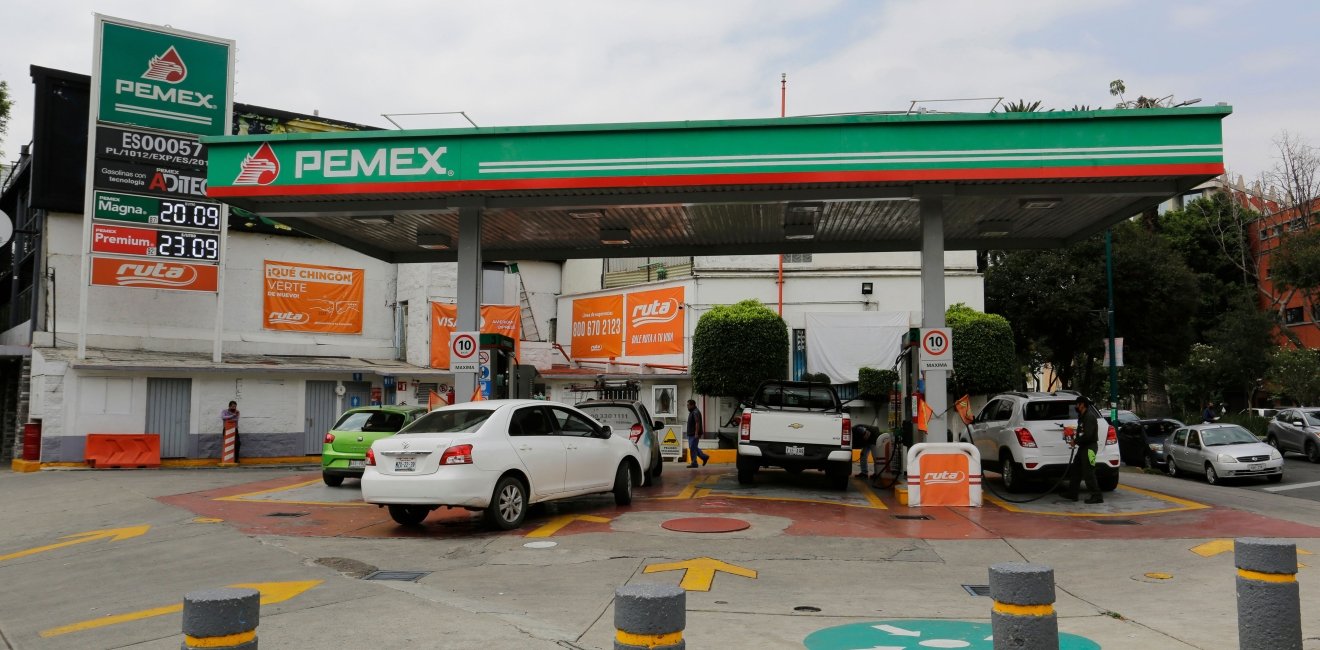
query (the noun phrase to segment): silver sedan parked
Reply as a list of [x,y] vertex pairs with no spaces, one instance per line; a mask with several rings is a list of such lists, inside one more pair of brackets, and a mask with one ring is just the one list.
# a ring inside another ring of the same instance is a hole
[[1247,430],[1238,425],[1207,423],[1179,428],[1165,442],[1168,475],[1173,476],[1184,474],[1204,474],[1208,483],[1217,485],[1223,479],[1241,477],[1264,477],[1271,482],[1281,482],[1283,475],[1284,460],[1278,450],[1262,442]]

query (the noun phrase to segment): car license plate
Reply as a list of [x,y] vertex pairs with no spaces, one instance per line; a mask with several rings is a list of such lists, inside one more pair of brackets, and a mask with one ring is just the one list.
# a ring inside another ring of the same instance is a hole
[[1248,471],[1259,471],[1265,468],[1265,463],[1252,463],[1248,465]]
[[400,458],[395,460],[395,471],[400,472],[408,472],[415,471],[415,464],[416,462],[414,458]]
[[363,468],[365,465],[365,460],[349,460],[348,467],[351,468]]
[[785,446],[785,455],[804,456],[805,454],[805,447],[799,446]]

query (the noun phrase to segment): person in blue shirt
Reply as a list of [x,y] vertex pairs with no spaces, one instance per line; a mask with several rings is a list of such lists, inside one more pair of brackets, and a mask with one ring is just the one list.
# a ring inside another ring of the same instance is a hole
[[1202,413],[1203,423],[1210,423],[1215,421],[1214,406],[1213,402],[1207,402],[1206,406]]
[[708,462],[709,456],[699,448],[699,440],[704,431],[704,424],[702,420],[701,413],[698,409],[694,400],[687,400],[688,415],[685,432],[688,442],[688,452],[690,463],[688,467],[693,468],[698,467],[697,461],[699,457],[703,466]]

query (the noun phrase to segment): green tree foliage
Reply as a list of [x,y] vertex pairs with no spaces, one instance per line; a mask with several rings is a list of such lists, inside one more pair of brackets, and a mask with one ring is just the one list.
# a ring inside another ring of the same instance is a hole
[[946,311],[946,322],[951,331],[954,343],[953,352],[954,369],[951,387],[955,394],[991,394],[1020,387],[1022,380],[1015,352],[1013,330],[1007,319],[997,314],[985,314],[960,303],[952,306]]
[[1278,397],[1295,401],[1305,405],[1312,405],[1320,403],[1320,350],[1285,348],[1276,348],[1273,352],[1267,378],[1273,386]]
[[858,391],[860,396],[866,399],[878,401],[887,400],[890,392],[900,376],[894,369],[878,369],[866,367],[861,367],[859,371]]
[[741,399],[750,398],[762,380],[786,378],[789,352],[788,331],[782,318],[756,300],[744,300],[734,305],[716,306],[700,318],[693,336],[692,378],[695,392],[707,395],[731,396]]
[[1317,299],[1320,295],[1320,229],[1311,228],[1303,232],[1294,232],[1282,238],[1282,242],[1271,258],[1272,279],[1277,286],[1301,293],[1313,310],[1317,308]]
[[[4,138],[7,133],[8,126],[12,104],[9,94],[9,89],[6,81],[0,80],[0,144],[3,144]],[[3,148],[0,148],[0,158],[3,158]]]

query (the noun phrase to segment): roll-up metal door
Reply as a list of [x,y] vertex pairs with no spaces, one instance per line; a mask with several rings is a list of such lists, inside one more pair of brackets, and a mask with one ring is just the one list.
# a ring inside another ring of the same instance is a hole
[[336,407],[335,381],[320,381],[308,380],[306,384],[306,424],[304,440],[304,453],[310,455],[318,455],[322,453],[324,438],[326,434],[334,424],[338,415]]
[[161,458],[180,458],[187,456],[190,423],[191,379],[161,378],[148,378],[146,410],[146,432],[160,435]]

